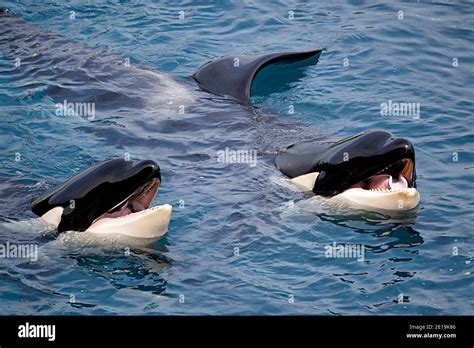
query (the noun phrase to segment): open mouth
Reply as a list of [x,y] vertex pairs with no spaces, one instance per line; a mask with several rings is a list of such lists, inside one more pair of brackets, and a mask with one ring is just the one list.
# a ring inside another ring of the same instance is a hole
[[368,178],[361,181],[349,188],[361,188],[367,190],[374,191],[391,192],[404,190],[413,187],[414,181],[414,162],[410,159],[403,159],[394,163],[383,169],[376,174]]
[[105,213],[98,217],[92,224],[94,224],[102,219],[111,218],[117,218],[125,216],[148,209],[155,197],[159,188],[160,182],[159,178],[154,178],[141,186],[123,201],[118,204]]

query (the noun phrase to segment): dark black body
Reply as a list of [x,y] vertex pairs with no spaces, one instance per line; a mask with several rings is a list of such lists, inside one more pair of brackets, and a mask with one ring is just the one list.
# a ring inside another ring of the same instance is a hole
[[115,158],[98,163],[77,174],[58,187],[33,202],[31,209],[36,215],[41,216],[53,208],[59,206],[63,207],[64,211],[58,228],[59,232],[70,230],[82,231],[88,228],[96,218],[103,214],[125,199],[153,178],[157,178],[161,181],[160,169],[157,163],[150,160],[140,161]]
[[[320,172],[313,189],[314,193],[325,196],[331,196],[341,193],[359,182],[377,174],[388,167],[387,174],[393,173],[398,174],[407,162],[403,160],[411,159],[415,164],[415,155],[413,146],[409,140],[396,137],[390,133],[382,130],[371,130],[348,137],[334,143],[323,143],[312,140],[294,144],[279,152],[276,159],[276,164],[280,171],[291,178],[314,172]],[[409,182],[410,187],[414,186],[415,175],[414,171],[413,176]]]

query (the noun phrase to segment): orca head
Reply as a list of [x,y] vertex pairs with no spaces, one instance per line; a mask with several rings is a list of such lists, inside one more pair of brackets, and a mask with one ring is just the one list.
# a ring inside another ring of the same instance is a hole
[[97,163],[72,177],[56,188],[33,202],[31,208],[34,213],[50,223],[56,225],[59,232],[70,230],[79,231],[84,231],[100,220],[107,218],[112,219],[125,216],[148,209],[157,194],[161,181],[160,168],[156,162],[149,160],[127,160],[120,158],[114,158]]
[[313,188],[314,193],[326,196],[333,196],[351,188],[361,188],[366,190],[408,188],[415,187],[415,155],[413,146],[409,140],[396,137],[389,132],[376,130],[360,133],[343,139],[331,145],[322,153],[317,155],[317,160],[313,168],[315,172],[320,172]]
[[323,144],[310,141],[295,144],[280,152],[277,158],[277,165],[282,172],[292,178],[295,183],[304,182],[307,189],[318,195],[329,197],[345,198],[363,208],[376,208],[392,210],[401,209],[405,210],[414,208],[419,203],[419,195],[415,187],[416,174],[415,167],[415,152],[412,143],[407,139],[399,138],[388,132],[381,130],[372,130],[360,133],[329,144]]

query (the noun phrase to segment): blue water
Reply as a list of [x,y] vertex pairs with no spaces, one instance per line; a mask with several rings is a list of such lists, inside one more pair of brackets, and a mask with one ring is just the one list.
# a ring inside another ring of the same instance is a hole
[[[80,62],[84,52],[51,47],[50,56],[22,57],[22,67],[15,67],[12,55],[0,53],[0,219],[0,242],[39,244],[39,260],[0,259],[0,295],[2,314],[311,314],[321,315],[376,314],[472,314],[474,309],[473,240],[474,106],[474,8],[473,4],[444,1],[384,5],[369,1],[293,3],[263,1],[233,2],[107,3],[86,5],[81,2],[7,2],[3,5],[35,26],[57,33],[66,42],[74,41],[129,61],[135,66],[164,71],[177,78],[185,78],[205,62],[221,55],[325,48],[318,64],[305,70],[305,76],[276,93],[254,98],[255,108],[244,107],[209,95],[202,96],[187,82],[182,83],[201,99],[181,115],[175,108],[145,108],[139,103],[161,92],[125,87],[126,77],[105,73],[101,76],[111,83],[93,87],[81,78],[83,73],[93,80],[107,67],[84,68],[62,76],[52,66],[67,70],[67,58]],[[421,204],[416,214],[397,219],[357,213],[334,213],[324,207],[307,205],[304,196],[276,183],[281,176],[271,162],[276,149],[306,138],[336,139],[370,128],[382,128],[409,139],[415,144]],[[98,160],[127,153],[134,158],[155,159],[162,168],[163,183],[156,202],[173,204],[174,212],[167,236],[149,247],[100,246],[87,242],[70,233],[58,236],[39,227],[28,207],[32,199]],[[53,105],[61,95],[96,100],[99,109],[94,122],[82,117],[56,116]],[[217,163],[216,152],[224,147],[258,149],[258,166]],[[333,243],[365,244],[365,261],[324,257],[325,245]],[[420,103],[420,117],[380,115],[380,104],[388,101]],[[115,94],[116,98],[93,99],[100,95]],[[70,10],[76,11],[76,19],[70,19]],[[37,63],[42,67],[29,71]]]

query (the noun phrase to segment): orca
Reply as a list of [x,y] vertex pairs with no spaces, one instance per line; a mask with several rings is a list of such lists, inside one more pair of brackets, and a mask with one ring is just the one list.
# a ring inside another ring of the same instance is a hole
[[87,233],[104,234],[116,234],[139,238],[157,239],[166,233],[172,212],[172,206],[167,204],[149,208],[159,189],[161,182],[160,166],[152,160],[128,160],[121,158],[113,158],[95,164],[73,176],[63,183],[34,201],[31,206],[32,211],[48,223],[57,228],[58,232],[71,231],[83,231]]
[[409,140],[397,137],[389,132],[381,130],[369,130],[347,137],[335,142],[322,142],[318,140],[308,140],[291,145],[278,152],[276,159],[276,166],[284,174],[299,188],[303,191],[311,191],[317,195],[328,197],[330,201],[343,204],[353,208],[374,211],[403,211],[415,209],[421,199],[416,187],[415,152],[412,144]]
[[[230,99],[233,104],[250,105],[257,77],[265,79],[265,92],[278,87],[276,82],[289,81],[300,77],[301,68],[316,64],[323,51],[318,48],[296,52],[280,52],[251,55],[231,55],[218,58],[203,64],[194,74],[179,82],[166,74],[133,65],[128,66],[114,55],[108,52],[97,52],[81,43],[68,41],[50,32],[34,26],[19,17],[4,10],[0,10],[0,50],[15,59],[20,49],[23,56],[35,58],[34,64],[28,66],[29,72],[46,84],[46,93],[55,101],[84,101],[84,95],[92,96],[92,101],[101,101],[95,106],[104,108],[117,104],[150,109],[157,113],[162,112],[169,107],[195,105],[197,101],[211,102],[210,94]],[[302,190],[343,202],[355,207],[371,210],[409,210],[417,207],[420,197],[415,187],[415,166],[413,146],[408,140],[396,137],[385,131],[369,131],[332,143],[322,143],[312,140],[295,144],[279,152],[275,160],[277,168]],[[224,109],[229,114],[229,105],[213,106],[219,110]],[[55,62],[52,70],[43,68],[48,62]],[[61,78],[59,82],[50,77],[60,74]],[[271,80],[274,74],[278,75],[279,81]],[[69,84],[77,87],[72,89],[66,88]],[[64,52],[72,53],[64,58]],[[58,58],[59,51],[63,56]]]

